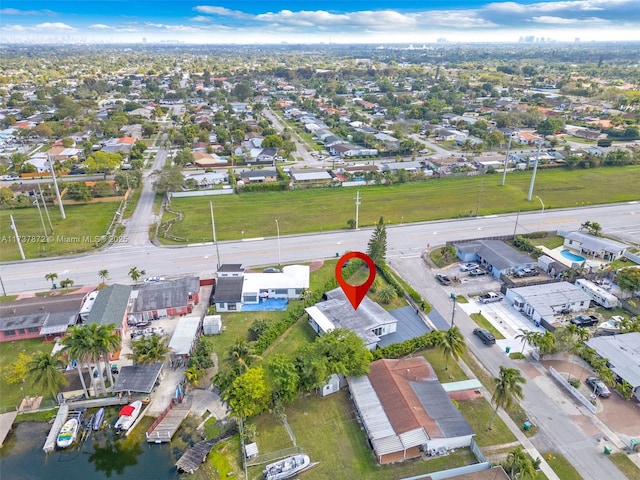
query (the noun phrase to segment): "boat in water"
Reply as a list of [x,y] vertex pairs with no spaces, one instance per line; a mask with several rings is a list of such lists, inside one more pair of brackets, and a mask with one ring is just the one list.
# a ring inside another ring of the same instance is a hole
[[120,410],[119,417],[114,425],[115,431],[125,431],[129,430],[141,412],[142,408],[142,402],[138,400],[131,403],[132,404],[127,405]]
[[67,420],[62,427],[57,437],[56,445],[60,448],[66,448],[73,444],[76,440],[80,425],[79,419],[74,417]]
[[311,467],[312,465],[309,456],[304,454],[297,454],[267,465],[263,472],[264,480],[282,480],[287,479]]
[[93,417],[92,424],[92,428],[94,431],[100,429],[102,425],[104,418],[105,413],[105,409],[106,408],[102,407],[96,413]]

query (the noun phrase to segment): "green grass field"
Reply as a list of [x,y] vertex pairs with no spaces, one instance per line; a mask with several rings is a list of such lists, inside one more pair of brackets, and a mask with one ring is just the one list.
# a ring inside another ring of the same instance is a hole
[[[386,186],[360,187],[361,201],[358,224],[362,227],[374,225],[382,215],[386,224],[393,224],[463,217],[476,214],[483,215],[540,209],[539,201],[527,202],[526,198],[531,177],[531,172],[510,173],[505,187],[500,187],[501,175],[492,175],[443,179]],[[215,199],[217,238],[223,240],[243,238],[276,236],[276,219],[278,219],[281,235],[347,228],[347,221],[355,217],[354,188],[324,188],[279,192],[264,192],[225,196]],[[640,165],[631,167],[570,171],[554,169],[538,172],[534,194],[544,199],[545,209],[638,200],[637,186],[640,182]],[[185,213],[184,220],[175,224],[169,233],[187,243],[211,240],[209,196],[173,199],[171,208]]]
[[[21,240],[26,259],[64,255],[87,251],[96,247],[96,238],[105,234],[121,202],[113,202],[65,206],[66,219],[62,220],[58,208],[48,207],[54,234],[47,237],[49,241],[45,242],[41,221],[36,208],[25,208],[9,210],[0,210],[0,244],[0,261],[20,260],[19,248],[13,232],[10,227],[11,222],[8,215],[12,214]],[[46,216],[43,211],[45,225],[48,234],[50,233]]]

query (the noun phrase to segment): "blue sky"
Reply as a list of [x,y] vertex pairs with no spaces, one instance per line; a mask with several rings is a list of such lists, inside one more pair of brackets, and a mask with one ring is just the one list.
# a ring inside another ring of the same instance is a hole
[[0,6],[0,42],[26,42],[35,43],[68,42],[147,42],[177,41],[192,43],[234,43],[243,44],[266,43],[410,43],[417,45],[444,38],[451,42],[514,42],[524,35],[567,42],[579,37],[581,41],[640,40],[640,0],[488,1],[454,1],[430,2],[419,0],[355,0],[350,2],[331,0],[316,1],[306,0],[288,1],[266,0],[231,1],[183,0],[51,0],[47,1],[3,0]]

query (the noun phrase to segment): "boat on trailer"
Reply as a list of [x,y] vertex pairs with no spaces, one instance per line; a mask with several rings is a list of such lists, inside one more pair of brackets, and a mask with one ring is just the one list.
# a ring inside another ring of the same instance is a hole
[[264,480],[282,480],[287,479],[311,467],[312,465],[309,456],[305,454],[297,454],[267,465],[263,472]]

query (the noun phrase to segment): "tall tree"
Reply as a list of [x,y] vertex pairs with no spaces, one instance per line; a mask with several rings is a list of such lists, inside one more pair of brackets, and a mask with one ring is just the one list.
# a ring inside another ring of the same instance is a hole
[[[112,373],[109,363],[109,358],[111,354],[117,352],[121,347],[121,336],[116,332],[114,323],[107,325],[99,325],[95,330],[94,337],[94,341],[96,345],[96,350],[100,356],[102,356],[109,381],[112,387],[114,383]],[[99,372],[103,372],[101,368]]]
[[268,407],[271,395],[266,378],[265,368],[261,367],[251,368],[235,379],[229,388],[224,391],[223,398],[231,409],[232,415],[241,420],[254,416],[266,410]]
[[443,333],[445,334],[440,339],[438,346],[442,351],[445,359],[445,370],[448,370],[448,362],[450,358],[452,358],[457,361],[459,358],[461,353],[465,350],[466,346],[463,335],[458,327],[459,326],[453,326]]
[[375,229],[368,243],[367,253],[372,259],[376,265],[380,267],[384,265],[386,260],[387,241],[386,226],[385,228],[383,217],[380,217]]
[[252,343],[246,341],[244,338],[238,337],[230,348],[226,359],[231,368],[239,375],[247,371],[253,362],[261,357],[254,355]]
[[297,398],[300,387],[300,378],[293,358],[285,354],[275,354],[267,361],[267,375],[272,392],[272,399],[274,404],[281,402],[292,402]]
[[58,356],[53,356],[46,352],[37,352],[27,364],[27,375],[32,381],[46,392],[51,394],[55,399],[61,387],[67,382],[62,372],[63,363]]
[[523,345],[521,353],[523,353],[525,348],[526,344],[533,345],[533,340],[536,336],[537,332],[530,330],[520,329],[521,333],[515,336],[515,338],[520,340]]
[[109,277],[109,271],[106,269],[101,269],[100,271],[99,269],[98,275],[101,280],[102,281],[100,282],[104,284]]
[[500,366],[499,372],[499,376],[494,378],[494,382],[496,386],[495,390],[490,401],[495,405],[495,409],[490,421],[489,430],[491,430],[499,407],[505,409],[510,407],[515,399],[523,399],[524,395],[522,390],[522,386],[526,381],[518,369]]
[[511,479],[528,480],[533,480],[537,478],[537,472],[533,461],[529,455],[524,451],[522,447],[517,447],[516,449],[508,453],[504,467]]
[[640,269],[633,267],[628,267],[622,269],[617,272],[616,277],[616,281],[619,286],[621,290],[631,292],[631,295],[634,296],[636,292],[640,292]]
[[89,399],[89,393],[82,372],[82,363],[84,362],[87,366],[88,370],[91,371],[88,364],[88,360],[91,349],[81,324],[70,328],[69,331],[69,335],[64,338],[61,343],[68,354],[69,360],[73,363],[75,363],[80,379],[85,397]]

